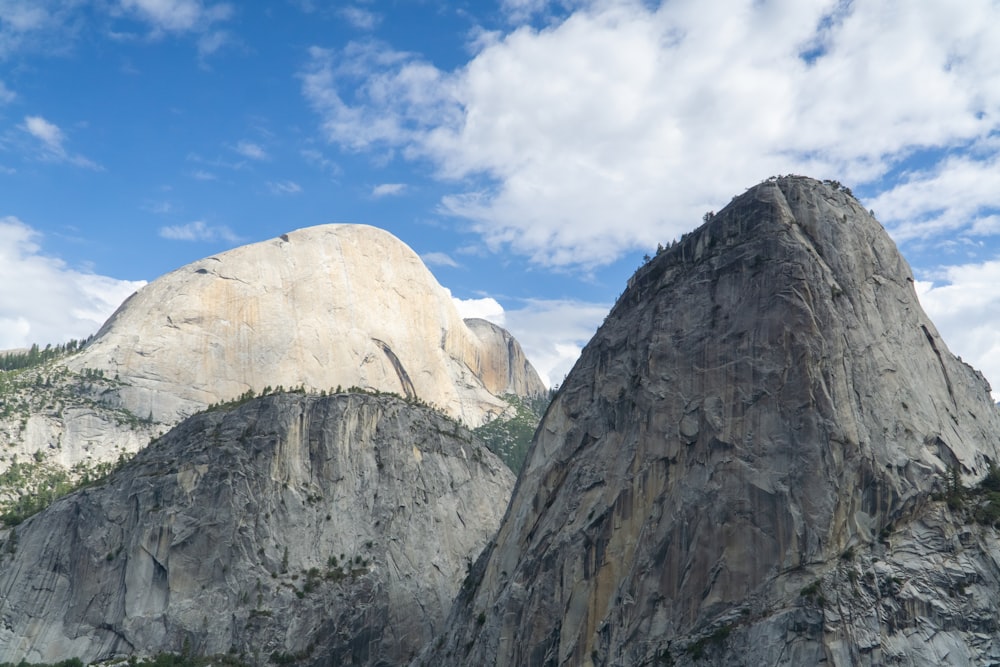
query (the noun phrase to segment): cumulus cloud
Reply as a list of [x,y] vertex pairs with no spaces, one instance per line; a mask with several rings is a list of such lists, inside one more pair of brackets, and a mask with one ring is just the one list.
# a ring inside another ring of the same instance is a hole
[[484,319],[493,323],[501,327],[505,325],[505,312],[503,306],[497,301],[491,297],[467,299],[462,299],[451,297],[460,315],[464,319],[469,319],[473,318]]
[[372,196],[376,198],[399,195],[404,193],[406,189],[406,185],[401,183],[383,183],[375,186],[372,190]]
[[182,225],[160,227],[159,234],[162,238],[171,240],[190,241],[214,241],[241,242],[240,238],[226,226],[212,226],[200,220]]
[[611,305],[574,300],[531,299],[519,308],[506,311],[506,327],[515,337],[547,386],[551,387],[560,385],[578,359],[583,348],[591,339],[609,312]]
[[1000,289],[1000,259],[986,262],[947,267],[940,270],[933,280],[916,282],[915,286],[922,306],[932,320],[951,351],[984,374],[992,386],[994,399],[1000,401]]
[[65,148],[66,136],[59,127],[40,116],[26,116],[21,128],[38,142],[39,151],[37,157],[44,160],[69,163],[78,166],[93,169],[101,169],[98,165],[81,155],[71,153]]
[[82,339],[96,332],[103,323],[130,294],[144,285],[145,281],[125,281],[73,269],[57,258],[46,256],[40,247],[41,235],[16,217],[0,217],[0,349],[22,348],[37,343],[41,345],[62,343],[72,339]]
[[[338,50],[313,48],[302,76],[304,94],[320,117],[324,137],[345,151],[393,152],[405,159],[427,160],[454,190],[440,202],[443,211],[467,220],[494,248],[509,247],[544,265],[586,267],[609,263],[630,250],[651,248],[698,225],[705,210],[721,208],[732,195],[774,173],[804,173],[886,193],[877,208],[881,218],[896,222],[904,236],[975,223],[946,208],[918,212],[931,225],[912,230],[901,226],[906,212],[891,190],[932,178],[945,187],[963,169],[994,173],[998,150],[989,137],[1000,130],[1000,43],[993,27],[1000,24],[1000,6],[988,0],[970,0],[959,13],[945,0],[915,3],[721,0],[651,3],[629,0],[562,3],[575,10],[543,27],[523,25],[481,37],[469,62],[453,70],[440,69],[418,54],[401,52],[375,42],[355,43]],[[985,178],[968,186],[977,199],[997,205],[998,190]],[[511,15],[538,13],[546,4],[532,0],[507,0],[504,6]],[[928,176],[913,175],[902,168],[914,155],[937,163]],[[970,164],[941,157],[951,149],[971,147]]]

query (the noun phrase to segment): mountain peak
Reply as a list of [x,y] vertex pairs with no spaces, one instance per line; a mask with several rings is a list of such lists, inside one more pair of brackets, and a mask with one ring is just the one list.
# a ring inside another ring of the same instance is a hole
[[[384,230],[365,225],[333,224],[302,229],[202,259],[155,280],[126,301],[73,364],[81,368],[95,368],[122,379],[121,400],[133,413],[171,420],[207,405],[271,386],[302,387],[319,391],[352,386],[395,393],[428,402],[475,427],[503,411],[507,405],[483,383],[480,372],[509,350],[491,348],[464,324],[449,296],[410,248]],[[545,390],[532,368],[522,364],[518,380],[526,391],[540,394]]]
[[[638,270],[563,385],[538,430],[498,537],[474,572],[478,587],[459,599],[451,619],[457,626],[428,655],[428,664],[471,664],[495,656],[496,665],[551,664],[649,664],[705,637],[715,629],[747,626],[743,645],[754,645],[753,632],[771,632],[776,653],[760,654],[760,664],[773,664],[798,620],[773,610],[805,605],[797,596],[806,572],[819,576],[844,553],[871,548],[888,529],[912,521],[952,473],[971,481],[982,477],[999,457],[1000,418],[982,376],[952,356],[917,301],[909,268],[880,224],[842,187],[801,177],[779,177],[756,185]],[[478,609],[491,610],[491,621],[480,628],[462,620]],[[822,654],[824,635],[806,633],[802,640]]]

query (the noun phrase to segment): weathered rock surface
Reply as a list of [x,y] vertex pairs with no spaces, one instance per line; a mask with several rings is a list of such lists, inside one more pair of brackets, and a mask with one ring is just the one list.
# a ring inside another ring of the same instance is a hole
[[[498,326],[483,322],[463,323],[450,297],[410,248],[385,231],[362,225],[326,225],[295,231],[272,240],[238,248],[185,266],[152,282],[127,300],[83,351],[32,368],[0,374],[0,473],[17,461],[45,460],[47,466],[90,467],[133,453],[193,411],[270,387],[304,387],[318,392],[353,387],[416,397],[475,428],[511,410],[503,395],[543,396],[545,389],[517,342]],[[0,508],[19,491],[0,487]]]
[[70,361],[71,368],[95,368],[124,382],[119,394],[122,405],[135,414],[170,423],[205,406],[269,387],[300,387],[318,391],[355,386],[418,398],[475,427],[507,409],[495,391],[513,387],[545,391],[530,364],[517,364],[504,336],[490,335],[481,340],[462,321],[449,296],[410,248],[384,230],[362,225],[339,224],[305,228],[265,242],[244,246],[190,264],[153,281],[127,300],[87,347]]
[[483,344],[486,354],[475,356],[472,367],[487,389],[493,394],[499,396],[511,394],[521,397],[535,397],[544,395],[547,390],[517,341],[508,331],[489,321],[477,318],[470,318],[463,321]]
[[[142,448],[154,437],[166,431],[166,426],[135,415],[117,405],[116,394],[122,383],[111,378],[96,376],[88,370],[82,373],[69,371],[63,364],[64,359],[55,359],[33,367],[0,373],[0,514],[22,494],[32,494],[33,488],[50,483],[50,474],[79,477],[94,471]],[[16,465],[22,468],[22,479],[12,483],[7,472]]]
[[810,179],[791,177],[769,180],[739,197],[712,219],[640,269],[562,386],[540,427],[498,535],[471,572],[473,585],[461,591],[444,634],[413,664],[525,666],[699,664],[749,665],[858,664],[997,664],[1000,603],[1000,542],[992,528],[966,527],[943,503],[930,500],[952,467],[970,484],[1000,459],[1000,417],[982,375],[952,356],[919,305],[908,266],[882,228],[848,192]]
[[186,649],[197,654],[233,653],[259,665],[294,657],[297,664],[403,665],[437,631],[470,564],[496,529],[514,480],[508,469],[459,424],[434,411],[385,395],[344,394],[326,397],[285,394],[256,399],[232,410],[207,412],[188,419],[140,453],[101,486],[71,494],[11,531],[0,531],[0,662],[51,662],[77,656],[85,661]]

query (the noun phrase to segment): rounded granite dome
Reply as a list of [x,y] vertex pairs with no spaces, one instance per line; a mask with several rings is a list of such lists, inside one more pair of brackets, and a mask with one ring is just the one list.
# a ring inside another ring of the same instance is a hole
[[[244,246],[194,262],[155,280],[127,300],[74,362],[78,367],[99,369],[124,381],[120,393],[123,405],[137,414],[170,420],[210,404],[269,387],[300,387],[317,391],[354,387],[395,393],[427,402],[474,426],[505,409],[498,396],[508,391],[508,379],[493,370],[505,366],[494,359],[509,353],[476,336],[461,319],[446,289],[440,286],[413,250],[386,231],[366,225],[330,224],[297,230],[271,240]],[[531,374],[536,386],[541,387],[533,370],[525,363],[519,372]]]

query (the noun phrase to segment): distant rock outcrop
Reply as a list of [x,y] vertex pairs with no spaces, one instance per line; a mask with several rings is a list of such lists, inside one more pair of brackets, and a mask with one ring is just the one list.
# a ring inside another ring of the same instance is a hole
[[429,403],[472,426],[479,426],[507,409],[498,395],[511,388],[544,392],[531,365],[510,357],[511,349],[500,333],[480,339],[462,321],[450,297],[411,249],[384,230],[368,226],[339,224],[307,228],[206,258],[158,278],[125,302],[81,354],[71,359],[70,368],[95,368],[125,384],[118,392],[122,405],[134,413],[170,423],[205,406],[269,387],[301,387],[318,391],[352,387],[392,392]]
[[545,395],[547,390],[517,341],[508,331],[489,321],[477,318],[470,318],[463,321],[482,343],[486,354],[476,355],[472,367],[487,389],[493,394],[499,396],[511,394],[521,397],[536,397]]
[[196,414],[137,455],[102,486],[73,493],[11,530],[0,530],[0,662],[52,662],[77,657],[85,662],[170,651],[203,655],[228,654],[253,664],[404,665],[441,627],[448,608],[469,567],[497,527],[514,481],[511,472],[456,421],[388,395],[343,394],[326,397],[285,394],[256,399],[233,409]]
[[448,629],[413,664],[521,666],[709,664],[720,665],[1000,664],[1000,542],[994,528],[965,523],[958,503],[944,503],[1000,462],[1000,417],[982,375],[952,356],[917,301],[910,270],[881,226],[842,188],[799,177],[781,177],[756,186],[639,270],[565,382],[539,428],[498,535],[476,565],[451,614]]

